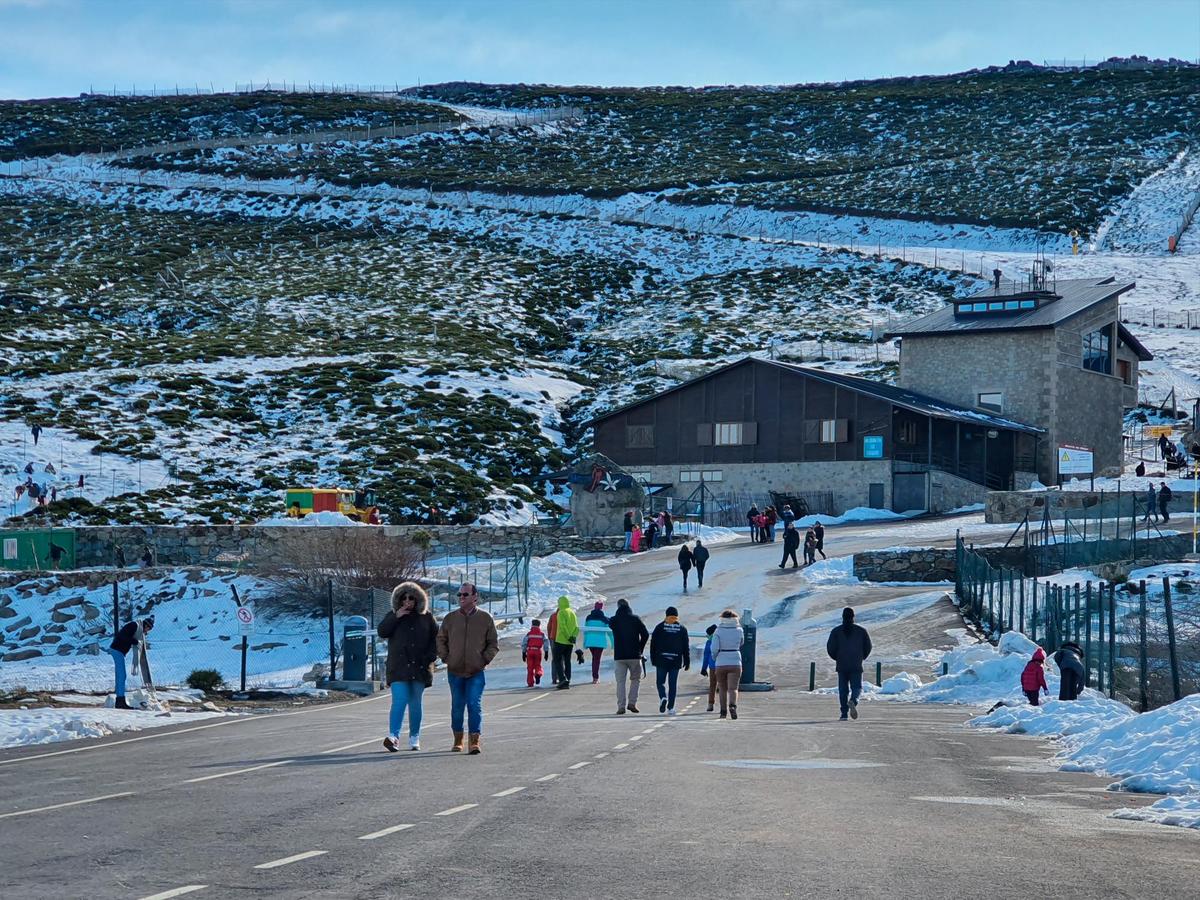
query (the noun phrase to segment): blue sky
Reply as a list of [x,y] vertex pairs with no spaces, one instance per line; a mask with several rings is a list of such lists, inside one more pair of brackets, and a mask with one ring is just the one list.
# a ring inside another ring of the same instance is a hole
[[63,96],[102,86],[214,84],[218,89],[249,81],[283,80],[400,85],[451,80],[619,85],[788,83],[955,71],[1017,59],[1090,58],[1133,54],[1200,59],[1200,0],[740,0],[438,0],[325,0],[0,0],[0,97]]

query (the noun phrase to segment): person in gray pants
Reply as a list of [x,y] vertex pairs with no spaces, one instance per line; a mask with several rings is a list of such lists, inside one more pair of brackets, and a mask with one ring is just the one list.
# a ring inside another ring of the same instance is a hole
[[[617,701],[617,714],[638,713],[637,701],[643,670],[642,654],[649,639],[649,632],[640,617],[634,615],[626,599],[620,598],[616,610],[608,624],[613,633],[614,672],[616,681]],[[627,678],[630,682],[627,696],[626,689]]]

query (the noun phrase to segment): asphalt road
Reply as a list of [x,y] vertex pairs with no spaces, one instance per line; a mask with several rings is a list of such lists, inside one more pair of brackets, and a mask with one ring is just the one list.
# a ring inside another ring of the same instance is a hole
[[1192,896],[1200,879],[1200,833],[1105,818],[1115,808],[1154,799],[1106,792],[1100,778],[1051,771],[1045,749],[1032,739],[965,730],[966,710],[865,701],[859,722],[836,722],[836,700],[792,689],[743,696],[738,722],[706,714],[697,672],[685,673],[681,716],[665,717],[646,696],[641,715],[616,716],[611,684],[578,684],[569,691],[510,689],[487,693],[483,755],[450,754],[445,686],[427,692],[424,751],[387,754],[379,745],[388,716],[385,698],[91,741],[0,752],[0,893],[13,898],[275,897],[368,898],[403,897],[813,897],[1026,898],[1051,891],[1077,897]]

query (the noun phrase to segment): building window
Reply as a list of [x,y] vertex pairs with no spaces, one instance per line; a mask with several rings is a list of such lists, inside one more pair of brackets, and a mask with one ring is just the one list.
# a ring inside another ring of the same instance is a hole
[[913,420],[902,420],[897,423],[896,442],[907,445],[915,445],[918,440],[918,423]]
[[1118,360],[1118,373],[1122,381],[1126,385],[1132,385],[1132,366],[1129,360]]
[[723,470],[681,470],[679,480],[682,483],[698,483],[702,480],[707,483],[723,481]]
[[701,472],[698,470],[681,470],[679,477],[679,481],[682,483],[690,483],[699,482],[701,479]]
[[1021,300],[1019,306],[1020,304],[1020,309],[1035,309],[1037,305],[1034,300]]
[[628,425],[626,428],[625,449],[649,449],[654,447],[654,425]]
[[998,413],[1003,413],[1003,394],[1000,392],[982,392],[977,394],[977,407]]
[[723,481],[723,470],[705,470],[703,474],[704,481],[709,482],[719,482]]
[[739,445],[743,443],[743,427],[741,422],[734,423],[716,423],[714,431],[714,444],[720,446]]
[[848,426],[849,420],[845,419],[832,419],[822,420],[813,419],[805,421],[805,443],[841,443],[849,440],[849,430]]
[[1110,331],[1111,325],[1104,328],[1087,334],[1083,337],[1082,358],[1082,365],[1084,369],[1106,374],[1112,374],[1112,361]]

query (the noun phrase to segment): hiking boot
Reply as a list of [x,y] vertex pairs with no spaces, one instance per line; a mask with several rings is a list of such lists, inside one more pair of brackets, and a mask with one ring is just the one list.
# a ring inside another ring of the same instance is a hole
[[128,710],[133,708],[127,703],[125,696],[117,696],[114,703],[114,708],[119,709],[124,709]]
[[660,702],[660,714],[665,713],[667,709],[667,701],[664,697]]
[[846,713],[842,713],[839,718],[839,721],[845,721],[849,718],[848,717]]
[[627,712],[637,714],[641,711],[634,705],[630,703],[627,707]]
[[731,705],[729,709],[731,719],[735,720],[738,718],[737,709],[736,705]]
[[707,712],[713,712],[714,710],[714,705],[710,703],[707,707]]
[[849,706],[849,714],[851,718],[857,720],[859,715],[857,705],[857,701],[851,700]]
[[726,719],[727,717],[727,710],[725,709],[721,709],[719,713],[719,718],[722,719]]
[[464,733],[461,731],[453,731],[454,743],[451,749],[454,752],[462,752],[464,749]]
[[626,709],[622,708],[618,708],[616,712],[617,715],[621,715],[626,714]]
[[481,753],[481,737],[480,733],[471,733],[469,736],[469,755],[477,755]]
[[383,747],[389,752],[397,752],[399,748],[397,740],[389,735],[383,739]]
[[540,686],[542,677],[541,675],[535,677],[535,684]]

